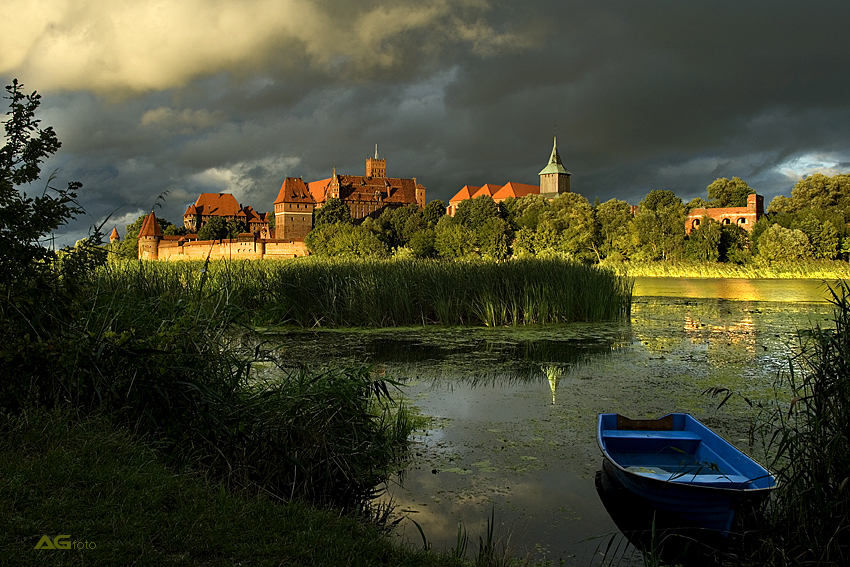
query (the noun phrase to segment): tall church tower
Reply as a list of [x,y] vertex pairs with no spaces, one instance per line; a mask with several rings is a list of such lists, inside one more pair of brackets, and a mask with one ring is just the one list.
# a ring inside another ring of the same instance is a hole
[[374,158],[367,158],[366,163],[366,177],[376,177],[381,178],[386,177],[386,159],[379,159],[378,154],[378,148],[376,143]]
[[570,193],[570,172],[566,170],[562,163],[557,150],[557,142],[555,137],[553,144],[553,149],[547,166],[539,172],[540,182],[540,194],[548,198],[553,198],[560,194],[566,193]]

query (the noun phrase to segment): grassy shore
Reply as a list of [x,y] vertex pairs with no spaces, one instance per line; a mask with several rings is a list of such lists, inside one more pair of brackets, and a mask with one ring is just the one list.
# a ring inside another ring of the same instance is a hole
[[632,262],[606,265],[618,274],[633,277],[715,278],[749,278],[837,280],[850,279],[850,263],[841,261],[830,261],[810,262],[805,264],[763,265],[754,264],[746,265],[715,263],[682,262]]
[[[0,441],[0,537],[1,563],[12,565],[162,565],[205,566],[232,565],[459,566],[465,563],[446,554],[435,554],[394,544],[380,528],[331,509],[317,508],[296,500],[285,503],[261,496],[234,492],[187,471],[178,474],[159,463],[157,453],[111,424],[108,416],[96,415],[80,420],[71,413],[57,411],[49,413],[29,412],[5,423]],[[72,544],[72,549],[35,549],[43,536],[69,535],[58,542]]]

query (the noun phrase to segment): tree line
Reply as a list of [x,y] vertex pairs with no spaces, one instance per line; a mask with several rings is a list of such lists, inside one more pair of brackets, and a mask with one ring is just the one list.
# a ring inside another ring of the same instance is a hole
[[[670,190],[652,190],[639,204],[635,213],[629,203],[616,199],[592,204],[579,193],[566,193],[550,201],[536,194],[497,203],[488,195],[460,202],[453,217],[447,215],[444,201],[432,200],[421,212],[416,204],[384,211],[378,216],[355,223],[345,202],[333,198],[315,212],[314,227],[304,240],[311,252],[317,256],[375,258],[404,257],[457,259],[478,258],[501,261],[511,258],[567,258],[586,263],[639,262],[688,260],[697,262],[747,264],[850,259],[850,174],[828,176],[818,173],[796,182],[791,197],[776,196],[750,232],[734,224],[723,225],[706,217],[690,235],[685,235],[685,218],[693,208],[746,207],[747,197],[755,192],[739,177],[717,179],[706,187],[706,198],[696,198],[686,203]],[[248,229],[242,223],[214,217],[197,232],[201,240],[232,238]],[[124,241],[111,247],[118,257],[137,258],[137,236],[145,216],[141,216],[126,228]],[[162,234],[181,235],[189,231],[158,217]]]
[[744,207],[753,191],[741,178],[719,178],[707,186],[707,198],[696,198],[686,204],[670,190],[653,190],[640,202],[635,213],[627,202],[616,199],[591,204],[579,193],[566,193],[550,201],[536,194],[497,203],[488,195],[460,202],[453,217],[445,215],[445,204],[438,200],[430,202],[421,213],[416,205],[385,211],[379,216],[355,225],[344,202],[334,198],[316,212],[314,228],[305,240],[312,253],[322,256],[381,257],[398,256],[455,259],[477,257],[499,261],[514,257],[564,257],[587,263],[637,261],[675,261],[726,262],[738,264],[847,259],[850,255],[850,175],[813,174],[795,183],[791,197],[777,196],[750,232],[734,224],[724,225],[707,217],[689,236],[684,233],[687,212],[697,208]]

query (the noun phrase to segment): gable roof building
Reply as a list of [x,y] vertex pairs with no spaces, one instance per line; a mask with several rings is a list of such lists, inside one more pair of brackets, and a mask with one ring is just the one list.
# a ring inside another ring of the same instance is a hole
[[337,175],[335,168],[331,177],[308,183],[307,186],[317,208],[321,208],[329,198],[339,198],[348,206],[353,219],[362,220],[368,217],[378,217],[383,210],[397,208],[415,204],[422,210],[425,205],[425,187],[418,183],[417,178],[394,178],[386,176],[386,159],[379,159],[376,146],[375,158],[366,158],[366,175]]
[[501,186],[490,184],[486,184],[480,187],[466,185],[450,199],[447,208],[447,214],[451,216],[455,214],[457,207],[462,201],[483,196],[490,196],[497,203],[501,202],[510,197],[518,198],[530,195],[539,194],[549,199],[553,199],[560,194],[570,192],[570,172],[565,169],[558,153],[555,139],[549,161],[546,167],[539,173],[540,185],[532,185],[513,182],[509,182]]
[[275,224],[275,237],[284,240],[295,240],[302,241],[312,228],[313,222],[312,216],[316,203],[307,186],[301,178],[288,177],[284,180],[274,204]]
[[258,213],[252,207],[240,205],[232,194],[224,193],[201,193],[194,204],[190,205],[184,214],[184,226],[191,231],[196,233],[201,228],[213,217],[221,217],[227,222],[233,220],[241,221],[248,227],[248,231],[253,233],[258,232],[263,228],[268,228],[268,213]]

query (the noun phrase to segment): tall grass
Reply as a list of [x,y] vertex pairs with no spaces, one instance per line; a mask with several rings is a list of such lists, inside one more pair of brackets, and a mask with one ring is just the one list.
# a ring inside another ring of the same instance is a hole
[[257,374],[258,350],[243,350],[241,333],[251,332],[241,326],[254,288],[242,284],[229,264],[191,266],[136,263],[133,269],[103,271],[69,307],[70,320],[36,339],[16,337],[12,347],[5,347],[0,378],[0,415],[17,415],[32,407],[47,408],[68,407],[82,416],[95,412],[109,413],[115,424],[154,444],[163,459],[176,467],[190,466],[232,486],[268,493],[282,499],[298,498],[348,508],[360,507],[375,495],[375,488],[404,466],[411,424],[406,410],[391,399],[391,382],[373,377],[368,368],[349,368],[317,373],[306,370]]
[[768,439],[773,458],[771,465],[779,480],[775,504],[771,537],[758,553],[760,562],[781,565],[847,565],[850,561],[850,288],[843,282],[832,294],[835,328],[816,327],[798,357],[792,363],[785,384],[791,400],[788,404],[777,403],[770,407],[765,420],[770,433]]
[[744,265],[724,263],[708,263],[687,261],[671,262],[641,262],[611,263],[605,264],[611,269],[620,274],[635,277],[679,277],[702,278],[734,278],[807,279],[820,279],[833,280],[850,278],[850,263],[843,261],[831,261],[821,260],[815,261],[768,265],[764,263],[755,263]]
[[183,263],[130,263],[105,265],[100,275],[105,289],[125,289],[144,297],[167,297],[189,301],[198,298],[197,288],[206,278],[219,295],[206,295],[203,301],[238,306],[249,318],[243,322],[261,325],[276,324],[294,324],[307,327],[322,326],[354,326],[379,327],[433,324],[494,326],[582,321],[617,320],[629,315],[633,282],[606,269],[557,260],[524,259],[503,263],[475,262],[471,263],[410,260],[360,260],[352,261],[307,259],[302,261]]

